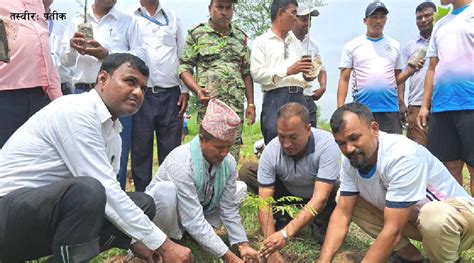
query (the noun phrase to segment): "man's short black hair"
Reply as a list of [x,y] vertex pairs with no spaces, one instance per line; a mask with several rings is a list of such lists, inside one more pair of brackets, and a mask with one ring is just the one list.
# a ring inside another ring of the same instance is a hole
[[149,69],[143,60],[136,56],[128,53],[115,53],[109,55],[104,59],[100,68],[99,72],[103,70],[110,74],[110,75],[123,64],[130,63],[131,67],[137,70],[142,74],[147,77],[149,77]]
[[437,8],[435,4],[434,3],[430,1],[425,1],[427,2],[424,2],[420,4],[416,7],[416,13],[420,12],[427,8],[432,8],[436,13]]
[[363,104],[355,102],[353,102],[344,105],[338,108],[333,114],[330,120],[331,129],[334,134],[338,133],[344,126],[345,124],[343,119],[346,112],[350,112],[356,114],[360,119],[364,121],[369,125],[375,121],[372,113],[368,107]]
[[271,5],[271,22],[275,22],[273,21],[275,20],[279,10],[280,9],[286,10],[290,4],[295,4],[293,5],[298,6],[298,4],[296,0],[273,0],[272,4]]
[[309,112],[307,108],[301,104],[293,102],[291,102],[282,106],[279,110],[277,114],[277,121],[282,118],[287,120],[292,117],[297,116],[302,120],[305,125],[311,124],[310,123],[310,121]]

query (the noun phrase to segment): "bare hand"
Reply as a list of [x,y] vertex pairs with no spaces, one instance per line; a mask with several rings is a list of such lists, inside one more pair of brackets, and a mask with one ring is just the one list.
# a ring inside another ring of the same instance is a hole
[[247,243],[242,243],[244,244],[239,245],[240,256],[241,256],[243,260],[247,263],[257,263],[261,261],[261,257],[260,254]]
[[192,254],[190,249],[186,247],[179,245],[168,239],[155,251],[159,253],[162,258],[163,262],[170,263],[189,263],[193,262]]
[[427,129],[428,125],[429,114],[429,110],[425,107],[422,106],[420,109],[419,113],[416,119],[417,125],[420,128],[424,130]]
[[84,49],[84,54],[88,55],[93,56],[99,59],[104,59],[109,53],[110,52],[97,41],[95,40],[88,40],[87,43],[88,45],[89,46]]
[[276,263],[285,263],[285,261],[281,254],[278,252],[276,252],[274,253],[269,256],[268,255],[267,262]]
[[407,122],[407,118],[406,113],[407,115],[408,110],[404,102],[399,102],[399,109],[400,119],[403,124],[405,124]]
[[260,252],[262,256],[267,256],[282,249],[286,244],[286,240],[283,237],[282,232],[278,231],[267,237],[263,242],[263,246]]
[[325,92],[325,88],[320,88],[314,91],[313,92],[312,99],[316,101],[319,100],[324,93]]
[[256,117],[255,106],[247,106],[245,114],[245,118],[248,120],[248,125],[253,125],[255,122]]
[[415,68],[416,71],[419,71],[423,66],[425,62],[425,59],[423,58],[421,58],[418,62]]
[[145,246],[142,242],[138,241],[129,246],[134,255],[135,256],[143,260],[147,261],[147,263],[154,263],[154,261],[153,257],[154,251]]
[[305,59],[300,59],[292,65],[287,69],[287,75],[294,75],[302,72],[305,73],[310,72],[312,69],[312,64],[311,60]]
[[215,98],[208,95],[209,91],[206,89],[200,88],[202,89],[198,89],[197,95],[198,99],[202,104],[207,105],[210,99]]
[[224,254],[225,255],[221,258],[223,259],[225,263],[244,263],[244,261],[242,260],[229,250]]
[[178,117],[183,117],[183,116],[187,109],[189,98],[189,94],[187,93],[181,93],[177,104],[180,108],[180,110],[178,114]]
[[83,33],[79,32],[75,32],[71,40],[70,41],[70,46],[75,49],[82,55],[84,55],[85,43],[85,41]]

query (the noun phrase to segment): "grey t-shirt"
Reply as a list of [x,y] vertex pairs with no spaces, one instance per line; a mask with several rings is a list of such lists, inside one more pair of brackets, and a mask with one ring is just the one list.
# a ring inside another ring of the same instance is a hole
[[277,177],[281,181],[291,194],[307,199],[311,198],[313,193],[315,181],[323,181],[333,183],[337,181],[339,176],[341,155],[338,147],[334,140],[332,134],[324,130],[312,128],[312,133],[309,139],[306,150],[305,155],[298,159],[294,159],[293,157],[286,155],[279,141],[278,137],[274,138],[266,147],[261,155],[257,176],[259,185],[264,186],[270,186],[274,184]]

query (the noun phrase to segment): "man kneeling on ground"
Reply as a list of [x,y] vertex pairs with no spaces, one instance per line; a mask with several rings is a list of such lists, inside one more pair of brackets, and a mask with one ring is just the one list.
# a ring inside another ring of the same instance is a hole
[[410,243],[409,239],[422,241],[424,251],[430,262],[456,262],[459,253],[472,247],[474,243],[474,200],[451,175],[444,165],[424,147],[401,135],[390,134],[380,131],[369,108],[359,103],[349,103],[337,109],[331,118],[330,125],[336,141],[345,157],[341,169],[340,196],[336,207],[331,217],[323,248],[318,262],[330,262],[341,245],[347,232],[351,219],[375,239],[362,262],[386,262],[389,257],[401,262],[424,262],[421,253]]
[[129,248],[141,258],[153,263],[158,253],[165,262],[192,262],[191,251],[170,241],[162,231],[150,220],[156,214],[152,198],[142,193],[124,193],[115,177],[119,169],[121,145],[119,117],[131,115],[138,111],[142,103],[149,73],[148,68],[143,61],[133,55],[116,53],[105,58],[99,72],[95,89],[87,93],[62,97],[54,101],[33,116],[11,136],[0,152],[0,262],[14,262],[30,260],[53,254],[53,262],[86,262],[110,247]]
[[334,208],[337,189],[335,185],[339,175],[341,154],[332,136],[329,132],[311,127],[308,109],[299,103],[288,103],[281,108],[277,115],[277,131],[278,137],[273,139],[264,149],[260,160],[256,179],[251,170],[246,174],[240,173],[240,179],[250,185],[255,185],[258,180],[258,193],[260,198],[265,199],[272,197],[276,200],[286,196],[295,196],[304,199],[301,203],[304,207],[292,221],[288,214],[275,213],[276,223],[270,207],[260,209],[259,214],[260,225],[265,238],[263,245],[262,254],[269,257],[268,262],[282,262],[283,258],[278,251],[288,243],[289,238],[293,237],[305,226],[311,223],[316,238],[320,241],[318,236],[324,237],[325,230],[331,213]]
[[229,149],[234,143],[237,130],[241,123],[239,116],[227,105],[216,98],[209,102],[205,115],[201,124],[199,134],[189,143],[179,146],[171,152],[160,166],[155,178],[147,188],[145,192],[153,197],[158,208],[154,222],[171,237],[177,239],[182,239],[182,229],[186,232],[205,249],[226,262],[244,262],[231,251],[214,230],[224,224],[227,230],[231,246],[237,244],[242,258],[248,262],[257,262],[260,258],[258,252],[249,246],[245,230],[242,225],[239,210],[239,203],[244,197],[246,193],[245,183],[236,181],[237,173],[236,163],[233,156],[229,154]]

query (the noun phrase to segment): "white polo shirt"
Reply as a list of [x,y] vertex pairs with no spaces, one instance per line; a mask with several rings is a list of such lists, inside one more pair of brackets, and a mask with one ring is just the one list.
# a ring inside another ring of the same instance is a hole
[[398,101],[397,87],[395,75],[395,70],[401,70],[402,68],[399,43],[395,40],[387,36],[377,39],[371,39],[365,35],[361,35],[346,44],[343,50],[339,67],[341,70],[347,68],[352,70],[352,75],[353,85],[352,94],[354,101],[364,104],[370,108],[372,112],[399,112]]

